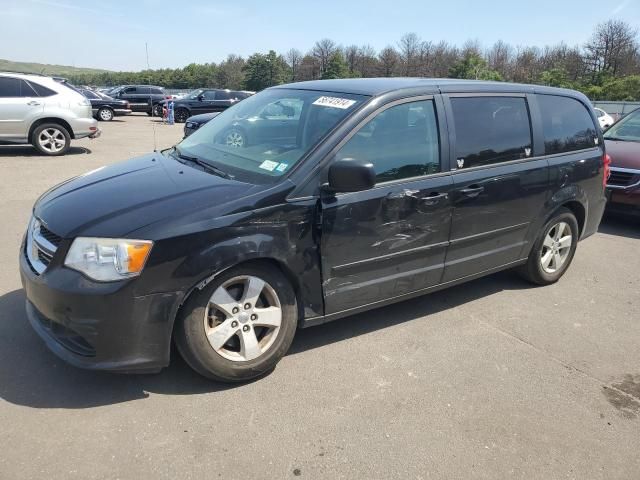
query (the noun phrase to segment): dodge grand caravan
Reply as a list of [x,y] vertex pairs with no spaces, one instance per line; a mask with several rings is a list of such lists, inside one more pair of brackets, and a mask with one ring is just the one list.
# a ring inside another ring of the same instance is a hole
[[[573,91],[536,86],[468,81],[393,78],[313,81],[269,88],[231,107],[172,148],[90,172],[51,189],[37,201],[19,255],[29,321],[53,352],[76,366],[117,371],[156,371],[169,364],[172,340],[191,367],[211,379],[240,382],[269,372],[288,350],[297,328],[311,326],[464,282],[502,269],[515,268],[527,279],[539,285],[555,283],[569,267],[579,241],[596,232],[605,204],[604,186],[608,172],[608,159],[595,113],[584,95]],[[229,134],[272,104],[287,104],[293,112],[285,118],[264,119],[243,144],[227,142]]]

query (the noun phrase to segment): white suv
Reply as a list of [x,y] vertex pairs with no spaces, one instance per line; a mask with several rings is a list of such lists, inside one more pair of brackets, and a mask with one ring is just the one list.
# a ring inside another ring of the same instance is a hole
[[84,96],[62,83],[57,82],[53,78],[34,74],[0,73],[0,143],[31,144],[42,153],[46,155],[63,155],[69,149],[71,140],[86,137],[95,138],[101,134],[96,121],[92,116],[91,104]]

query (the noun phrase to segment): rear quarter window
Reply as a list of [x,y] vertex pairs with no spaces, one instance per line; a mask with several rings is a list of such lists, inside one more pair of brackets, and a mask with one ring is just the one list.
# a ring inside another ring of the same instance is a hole
[[573,98],[554,95],[538,95],[537,97],[542,119],[545,148],[545,154],[557,154],[595,147],[598,136],[596,127],[589,112],[584,104]]
[[32,89],[36,92],[39,97],[47,97],[55,95],[56,93],[55,91],[49,88],[39,84],[32,81],[28,82]]

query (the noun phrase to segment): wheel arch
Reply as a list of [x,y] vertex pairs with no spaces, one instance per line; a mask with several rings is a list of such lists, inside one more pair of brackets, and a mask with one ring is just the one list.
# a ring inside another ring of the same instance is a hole
[[36,128],[41,125],[47,123],[51,123],[58,124],[62,126],[66,129],[69,134],[71,139],[75,139],[75,136],[73,130],[68,122],[60,118],[56,117],[43,117],[45,118],[40,118],[34,121],[30,127],[28,135],[28,141],[31,142],[33,133]]
[[576,200],[572,200],[564,203],[558,206],[554,212],[563,207],[569,209],[574,215],[578,223],[579,231],[579,235],[581,236],[584,230],[586,219],[586,209],[584,205],[580,202]]
[[248,265],[254,265],[258,264],[278,269],[285,277],[289,282],[294,291],[298,313],[298,324],[302,321],[304,313],[303,302],[300,283],[298,278],[283,260],[271,257],[256,255],[250,258],[245,258],[238,262],[230,264],[201,279],[187,290],[180,304],[171,318],[171,326],[170,330],[172,339],[175,332],[176,322],[184,307],[195,292],[203,289],[222,273],[232,268],[236,268]]

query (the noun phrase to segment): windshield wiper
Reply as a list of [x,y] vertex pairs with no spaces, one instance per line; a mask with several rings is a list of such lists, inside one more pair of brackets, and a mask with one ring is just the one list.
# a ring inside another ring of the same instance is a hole
[[177,146],[174,146],[174,151],[177,157],[178,158],[195,164],[200,166],[204,169],[212,173],[223,178],[231,180],[234,179],[234,176],[213,165],[206,162],[197,157],[187,155],[182,153]]

